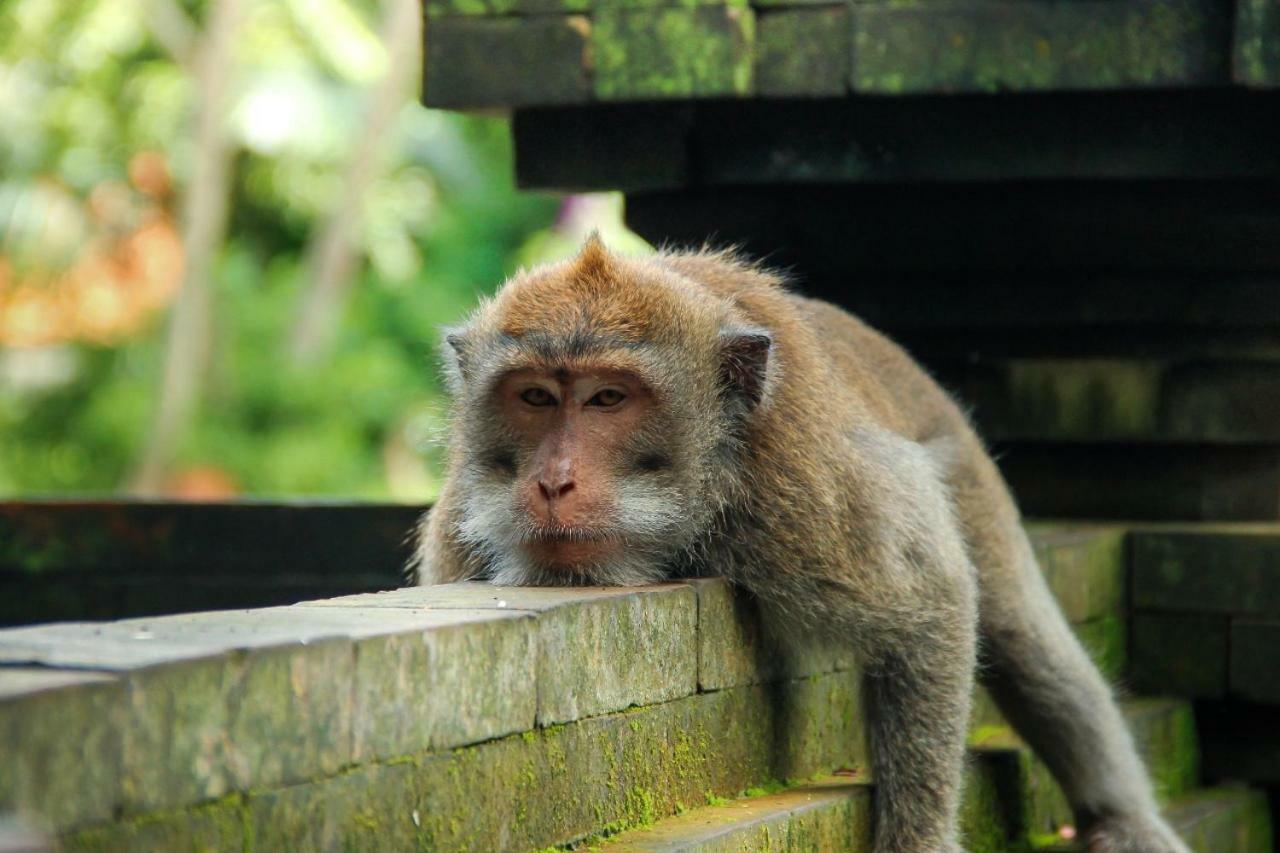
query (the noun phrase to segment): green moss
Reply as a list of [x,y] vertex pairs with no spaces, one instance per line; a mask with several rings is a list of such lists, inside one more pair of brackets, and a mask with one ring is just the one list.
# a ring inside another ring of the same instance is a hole
[[708,6],[693,8],[664,8],[639,12],[604,9],[596,13],[592,38],[595,63],[595,92],[600,100],[621,100],[637,98],[670,98],[749,94],[752,83],[752,50],[755,28],[754,15],[750,9],[725,6]]

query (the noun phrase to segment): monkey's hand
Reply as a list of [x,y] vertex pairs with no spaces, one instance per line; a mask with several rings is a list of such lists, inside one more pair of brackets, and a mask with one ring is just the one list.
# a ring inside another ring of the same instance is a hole
[[1084,836],[1086,849],[1091,853],[1190,853],[1189,848],[1177,836],[1164,820],[1155,814],[1119,815],[1106,818],[1093,825]]

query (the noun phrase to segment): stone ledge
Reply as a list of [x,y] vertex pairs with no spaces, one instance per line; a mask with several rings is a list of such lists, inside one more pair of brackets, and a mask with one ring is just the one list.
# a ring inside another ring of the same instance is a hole
[[[1242,14],[1241,21],[1255,23],[1233,34],[1233,10],[1206,0],[1137,0],[1062,4],[1038,0],[1012,4],[974,0],[957,3],[781,3],[774,0],[670,3],[651,0],[427,0],[424,101],[431,107],[482,108],[720,98],[843,96],[851,94],[902,95],[1185,88],[1267,85],[1275,66],[1271,52],[1253,49],[1274,26],[1266,14]],[[1232,75],[1233,39],[1244,74]],[[1241,0],[1245,12],[1259,4]]]
[[[701,704],[748,702],[737,714],[768,728],[757,748],[770,750],[768,762],[717,791],[730,793],[777,775],[806,775],[863,759],[856,664],[849,654],[776,645],[764,638],[752,603],[720,580],[697,580],[636,589],[533,589],[461,584],[356,595],[289,606],[103,622],[70,622],[0,631],[0,763],[13,770],[0,775],[0,811],[16,811],[63,837],[82,828],[125,825],[141,839],[188,831],[200,837],[240,831],[259,819],[264,833],[280,818],[252,817],[269,791],[275,803],[292,790],[337,790],[399,773],[401,764],[447,765],[455,748],[477,756],[495,744],[617,714],[652,713],[697,699]],[[1112,588],[1123,574],[1117,532],[1044,528],[1033,534],[1053,587],[1105,658],[1117,625]]]

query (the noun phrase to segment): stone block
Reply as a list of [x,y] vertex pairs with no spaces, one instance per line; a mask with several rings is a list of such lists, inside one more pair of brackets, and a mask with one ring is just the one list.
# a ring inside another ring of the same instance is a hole
[[1191,705],[1185,701],[1159,698],[1147,698],[1126,701],[1123,706],[1126,720],[1160,801],[1169,802],[1194,788],[1199,780],[1200,760],[1194,716]]
[[[254,844],[268,850],[293,846],[334,849],[366,849],[370,844],[387,849],[530,849],[578,841],[595,833],[651,821],[706,802],[707,797],[732,795],[791,770],[805,777],[837,768],[867,765],[860,741],[851,736],[862,726],[861,712],[831,711],[857,705],[850,680],[838,674],[791,684],[797,692],[778,694],[757,686],[731,689],[569,723],[440,754],[418,756],[354,770],[331,779],[250,796],[249,804]],[[792,740],[800,718],[815,713],[815,729]]]
[[1230,640],[1230,690],[1233,695],[1251,701],[1280,706],[1280,619],[1271,620],[1237,619],[1232,622]]
[[1127,635],[1124,621],[1115,617],[1107,617],[1071,626],[1073,630],[1094,663],[1105,678],[1110,681],[1116,681],[1122,677],[1125,671],[1127,648]]
[[1166,816],[1179,835],[1194,851],[1230,851],[1234,853],[1273,853],[1271,823],[1266,793],[1242,788],[1224,787],[1199,791],[1176,802],[1166,812]]
[[1271,0],[1240,0],[1235,7],[1235,26],[1232,63],[1232,76],[1235,82],[1258,88],[1272,88],[1280,86],[1280,8]]
[[121,769],[122,683],[116,678],[102,674],[7,667],[0,670],[0,800],[0,812],[16,812],[38,830],[57,831],[113,818],[121,798]]
[[1191,614],[1169,614],[1137,612],[1131,618],[1128,682],[1139,692],[1208,699],[1225,697],[1227,689],[1229,622],[1226,617]]
[[1126,535],[1124,529],[1100,527],[1087,529],[1041,527],[1031,528],[1031,539],[1039,563],[1051,591],[1068,620],[1077,623],[1119,614],[1123,604],[1126,576]]
[[580,15],[549,15],[518,18],[442,18],[427,23],[425,38],[424,101],[429,107],[450,108],[515,107],[587,102],[590,93],[589,72],[591,62],[588,44],[592,26],[588,17]]
[[1280,530],[1273,525],[1246,526],[1196,527],[1138,530],[1133,533],[1133,603],[1136,608],[1177,612],[1263,615],[1280,613]]
[[731,6],[699,6],[691,8],[662,8],[651,10],[603,9],[594,13],[592,39],[595,96],[602,101],[741,96],[753,92],[754,14],[750,8]]
[[871,847],[871,788],[838,776],[774,793],[746,797],[721,804],[704,806],[664,820],[652,826],[638,828],[609,839],[610,853],[654,853],[658,851],[703,851],[719,853],[752,850],[863,850]]
[[[108,726],[118,753],[110,764],[112,807],[131,815],[186,805],[234,791],[295,782],[330,773],[370,756],[452,746],[501,736],[533,725],[535,707],[533,618],[527,614],[480,609],[434,610],[348,606],[271,608],[101,623],[69,623],[0,632],[0,661],[98,669],[121,672],[122,709]],[[24,760],[43,761],[20,730],[11,740]],[[48,700],[77,708],[73,690]],[[39,727],[40,720],[25,715],[16,725]]]
[[840,96],[848,91],[851,55],[849,48],[852,27],[849,5],[776,9],[759,12],[757,21],[756,76],[758,94],[768,97],[807,97]]
[[701,579],[688,582],[697,590],[698,614],[698,688],[705,691],[782,679],[797,678],[840,670],[854,670],[857,664],[852,650],[839,650],[829,641],[798,642],[781,640],[767,634],[767,625],[756,601],[747,592],[735,588],[723,579]]
[[592,5],[590,0],[425,0],[424,5],[427,29],[434,26],[444,18],[463,16],[484,17],[492,18],[513,15],[553,15],[588,11]]
[[139,575],[175,580],[228,574],[262,581],[285,566],[294,574],[363,584],[395,582],[411,552],[405,537],[424,508],[397,504],[265,503],[219,504],[131,501],[0,501],[0,570],[36,575],[66,571],[120,576]]
[[73,833],[61,839],[59,850],[110,853],[124,850],[141,851],[187,850],[200,851],[246,850],[247,815],[241,796],[232,795],[215,801],[180,810],[127,819]]
[[996,358],[954,366],[942,373],[975,410],[982,434],[992,440],[1205,442],[1230,444],[1273,443],[1280,439],[1280,425],[1269,402],[1280,395],[1280,364],[1255,362],[1190,361],[1099,357],[1068,359],[1034,358]]
[[1012,442],[995,445],[1001,469],[1025,513],[1033,516],[1066,518],[1207,521],[1271,520],[1280,517],[1280,447],[1269,445],[1199,445],[1193,454],[1178,444],[1045,442]]
[[[532,729],[537,712],[535,618],[517,611],[507,617],[458,622],[423,632],[360,640],[355,643],[355,692],[353,726],[353,759],[358,762],[385,759],[429,749],[446,749]],[[476,612],[459,610],[458,615]]]
[[858,92],[896,95],[929,92],[982,92],[1220,85],[1227,80],[1227,20],[1210,0],[1142,0],[1120,4],[1094,0],[1066,4],[1047,2],[1004,3],[982,1],[943,7],[932,4],[855,5],[853,89]]
[[690,695],[697,689],[697,601],[693,590],[684,583],[661,584],[640,588],[566,588],[498,587],[480,582],[403,589],[309,603],[302,608],[323,611],[353,607],[426,614],[469,608],[494,614],[526,613],[535,615],[537,667],[538,724],[547,725]]
[[640,705],[676,699],[696,692],[697,666],[697,609],[694,591],[686,586],[638,589],[625,595],[587,603],[571,603],[543,612],[538,619],[538,724],[549,725]]

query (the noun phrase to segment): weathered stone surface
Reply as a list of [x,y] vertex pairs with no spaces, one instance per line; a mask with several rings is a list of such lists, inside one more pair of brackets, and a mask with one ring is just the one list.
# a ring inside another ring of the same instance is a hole
[[868,850],[871,843],[871,789],[850,779],[835,777],[775,793],[751,796],[716,805],[705,806],[661,821],[652,826],[629,831],[610,841],[609,848],[623,853],[641,853],[645,851],[714,851],[817,850]]
[[[532,618],[525,614],[479,609],[420,610],[352,606],[274,608],[104,623],[72,623],[0,632],[0,661],[93,668],[124,673],[122,709],[108,725],[117,755],[110,764],[112,805],[132,814],[185,805],[232,791],[299,781],[334,772],[357,759],[476,742],[532,726],[535,702]],[[24,760],[41,761],[23,733],[38,730],[43,720],[24,711],[11,740]],[[55,700],[75,709],[77,690]],[[62,827],[74,821],[60,816],[55,825]],[[474,676],[482,666],[487,678]]]
[[698,687],[704,691],[787,678],[795,678],[841,670],[856,669],[856,660],[851,650],[844,651],[833,648],[830,642],[800,643],[779,641],[767,636],[758,604],[744,591],[736,589],[723,579],[702,579],[689,582],[697,591],[698,613]]
[[1118,4],[1089,0],[1073,3],[1028,2],[1016,4],[977,2],[959,6],[855,4],[855,27],[853,83],[854,91],[893,94],[928,92],[994,92],[1008,90],[1082,89],[1222,84],[1227,79],[1227,20],[1210,0],[1148,0]]
[[1040,567],[1053,594],[1069,621],[1077,623],[1119,614],[1123,603],[1126,574],[1126,534],[1122,528],[1100,526],[1090,529],[1042,526],[1031,527],[1031,539]]
[[210,803],[205,803],[186,809],[147,815],[81,831],[61,838],[60,850],[111,853],[124,850],[141,851],[189,850],[200,851],[250,850],[247,815],[241,796],[232,795]]
[[1123,441],[1246,443],[1280,441],[1280,425],[1269,402],[1280,396],[1280,365],[1269,362],[1170,362],[1161,360],[1100,358],[1066,359],[990,359],[958,366],[942,374],[975,409],[982,434],[992,440]]
[[423,0],[428,29],[443,18],[459,16],[494,17],[518,14],[522,15],[585,12],[592,6],[590,0]]
[[1197,792],[1177,801],[1166,810],[1166,815],[1183,840],[1194,850],[1230,853],[1269,853],[1273,850],[1271,821],[1265,792],[1225,787]]
[[[1012,841],[1027,831],[1041,837],[1054,834],[1061,826],[1074,824],[1073,812],[1048,769],[1008,726],[988,725],[974,728],[968,741],[976,758],[977,773],[971,772],[968,780],[975,788],[965,805],[966,825],[987,843],[974,849],[1009,850]],[[1162,699],[1147,699],[1124,702],[1121,708],[1162,803],[1180,796],[1195,785],[1199,768],[1195,727],[1191,709],[1186,702]]]
[[425,508],[395,504],[268,503],[220,504],[171,502],[59,501],[0,501],[0,570],[35,574],[64,571],[141,574],[168,577],[201,577],[226,572],[246,578],[286,566],[293,572],[318,577],[375,580],[378,584],[397,577],[411,553],[404,536]]
[[402,589],[311,603],[300,608],[324,611],[353,607],[428,614],[463,608],[497,614],[526,612],[536,614],[538,723],[546,725],[689,695],[697,689],[697,602],[693,589],[681,582],[638,588],[558,588],[496,587],[482,582]]
[[1191,698],[1220,698],[1226,694],[1227,686],[1229,622],[1225,617],[1190,614],[1167,614],[1139,612],[1131,617],[1128,683],[1143,693],[1173,695]]
[[1111,682],[1120,679],[1124,673],[1127,651],[1127,634],[1124,621],[1116,617],[1107,617],[1073,625],[1074,632],[1103,676]]
[[[840,767],[867,765],[856,735],[861,714],[830,712],[857,703],[840,674],[788,683],[803,692],[777,694],[760,687],[737,688],[553,727],[460,750],[356,770],[330,780],[256,795],[250,798],[254,843],[270,850],[285,846],[364,849],[370,844],[389,849],[526,849],[573,841],[607,828],[645,823],[706,801],[707,795],[726,796],[791,772],[802,778]],[[779,716],[778,703],[795,703],[789,721],[814,712],[822,722],[820,736],[791,739],[796,728]]]
[[843,95],[848,89],[850,66],[849,42],[852,30],[849,5],[778,9],[758,13],[756,75],[758,94],[771,97],[801,96],[810,97]]
[[425,632],[358,641],[355,645],[355,690],[353,728],[353,759],[358,762],[389,758],[426,749],[445,749],[531,729],[537,712],[535,619],[516,611],[510,617],[452,624]]
[[1235,6],[1235,28],[1233,50],[1233,77],[1236,82],[1255,87],[1280,87],[1280,8],[1271,0],[1239,0]]
[[1126,701],[1123,706],[1125,718],[1161,802],[1171,801],[1195,787],[1199,776],[1200,763],[1194,716],[1190,704],[1182,700],[1149,698]]
[[516,18],[442,18],[426,24],[424,101],[428,106],[444,108],[513,107],[586,102],[590,93],[588,40],[592,26],[589,18],[579,15]]
[[111,819],[120,797],[120,740],[122,685],[118,679],[100,674],[55,672],[37,669],[0,668],[0,791],[0,812],[16,812],[36,828],[52,830]]
[[[1132,91],[1106,94],[1070,93],[1021,97],[1016,111],[1001,99],[792,97],[574,106],[517,111],[515,126],[517,180],[523,188],[643,191],[697,185],[717,186],[1090,179],[1267,179],[1280,177],[1280,135],[1261,93],[1218,89],[1189,91]],[[802,280],[802,291],[843,304],[877,328],[894,332],[924,328],[1017,330],[1031,323],[1039,327],[1092,326],[1090,336],[1036,336],[1030,341],[1088,349],[1102,327],[1136,347],[1148,338],[1133,339],[1132,324],[1171,323],[1194,327],[1265,327],[1273,306],[1274,280],[1168,269],[1127,275],[1095,270],[1073,275],[1020,267],[1005,276],[976,276],[948,268],[911,278],[892,273],[847,275]],[[757,91],[768,95],[764,57],[775,12],[763,9],[757,18]],[[807,68],[810,80],[824,81],[828,65]],[[977,343],[967,334],[961,358]],[[847,54],[836,66],[847,68]],[[1175,340],[1186,341],[1185,327]]]
[[1237,619],[1231,624],[1230,647],[1230,690],[1232,694],[1247,700],[1280,706],[1280,619],[1267,620]]
[[697,609],[694,591],[685,585],[672,588],[636,590],[627,595],[589,603],[566,604],[538,616],[538,723],[546,725],[690,695],[697,689]]
[[1025,513],[1044,517],[1230,521],[1268,520],[1280,517],[1280,448],[1269,445],[1207,445],[1189,454],[1183,446],[1143,443],[1009,442],[997,446],[1000,467]]
[[1136,530],[1133,535],[1133,605],[1141,609],[1198,613],[1245,614],[1280,614],[1280,529],[1273,525],[1195,527]]
[[692,8],[661,8],[654,10],[607,9],[596,12],[593,19],[594,92],[602,101],[748,95],[753,89],[753,46],[755,38],[754,13],[748,8],[725,6],[701,6]]

